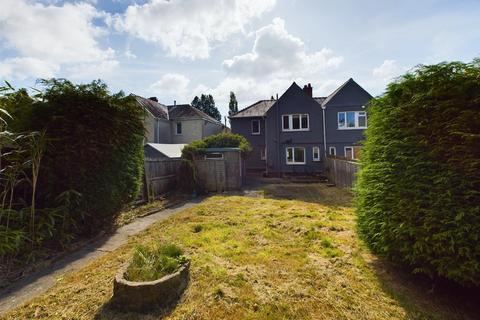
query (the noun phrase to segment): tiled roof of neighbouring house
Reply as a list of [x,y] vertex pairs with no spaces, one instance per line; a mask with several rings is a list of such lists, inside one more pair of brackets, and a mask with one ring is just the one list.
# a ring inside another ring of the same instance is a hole
[[168,111],[167,107],[153,100],[134,95],[134,96],[138,103],[153,115],[154,117],[158,118],[167,119],[168,121]]
[[168,106],[168,110],[170,118],[170,119],[183,118],[199,118],[203,119],[220,124],[222,123],[198,109],[188,104],[178,104],[176,105],[172,105]]
[[252,117],[259,117],[264,116],[267,111],[271,108],[276,101],[277,100],[261,100],[241,110],[234,115],[229,118],[233,118]]

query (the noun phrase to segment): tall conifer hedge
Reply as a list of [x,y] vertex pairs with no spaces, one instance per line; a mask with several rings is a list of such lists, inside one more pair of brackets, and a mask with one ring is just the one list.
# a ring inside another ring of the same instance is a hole
[[356,189],[359,230],[368,244],[375,252],[412,267],[415,272],[446,278],[467,285],[480,285],[480,59],[469,63],[452,62],[419,67],[389,85],[384,95],[373,100],[368,108],[369,116],[361,162],[362,168]]

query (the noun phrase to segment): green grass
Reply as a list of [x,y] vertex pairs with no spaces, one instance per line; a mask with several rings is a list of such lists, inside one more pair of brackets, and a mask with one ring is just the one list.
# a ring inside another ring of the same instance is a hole
[[[214,196],[193,207],[156,224],[143,233],[131,238],[128,244],[111,252],[80,270],[69,274],[59,280],[55,286],[29,303],[11,311],[1,319],[158,319],[162,316],[168,319],[382,319],[474,319],[478,313],[472,313],[466,301],[457,302],[454,296],[440,297],[398,275],[386,263],[369,253],[358,238],[355,229],[356,223],[349,193],[341,189],[311,185],[275,185],[265,187],[264,198],[254,198],[238,196]],[[139,245],[154,247],[160,243],[176,243],[190,259],[190,282],[181,302],[166,316],[158,312],[144,315],[118,312],[110,308],[108,303],[112,295],[112,279],[123,263],[131,258],[132,249]],[[284,200],[284,193],[296,200]]]
[[160,245],[162,246],[149,247],[142,245],[136,246],[133,252],[131,260],[124,276],[126,280],[138,282],[147,281],[153,281],[161,278],[166,275],[173,273],[183,264],[187,261],[183,254],[182,250],[173,244]]

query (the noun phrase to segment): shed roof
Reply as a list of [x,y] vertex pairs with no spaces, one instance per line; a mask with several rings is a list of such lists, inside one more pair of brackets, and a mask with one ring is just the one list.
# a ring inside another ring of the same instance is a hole
[[150,143],[145,144],[151,147],[164,155],[169,158],[180,158],[181,156],[181,152],[183,148],[186,144],[166,144]]

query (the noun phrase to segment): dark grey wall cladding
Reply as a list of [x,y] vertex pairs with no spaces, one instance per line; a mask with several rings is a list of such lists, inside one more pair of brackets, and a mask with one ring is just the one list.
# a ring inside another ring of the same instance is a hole
[[[321,163],[313,161],[312,154],[312,147],[317,146],[323,151],[322,109],[319,104],[314,100],[303,92],[301,88],[294,83],[279,99],[267,113],[266,128],[267,126],[267,160],[269,169],[273,171],[294,172],[308,172],[321,171],[322,167]],[[282,114],[309,114],[309,131],[294,131],[288,132],[282,131]],[[306,147],[306,165],[286,165],[286,148],[290,146]]]
[[[265,160],[261,160],[261,149],[265,148],[265,124],[263,118],[259,117],[250,117],[246,118],[231,118],[231,129],[233,133],[239,134],[245,137],[249,142],[252,148],[252,152],[245,160],[247,168],[252,169],[265,169]],[[252,120],[260,120],[260,134],[256,135],[253,135],[251,130]]]

